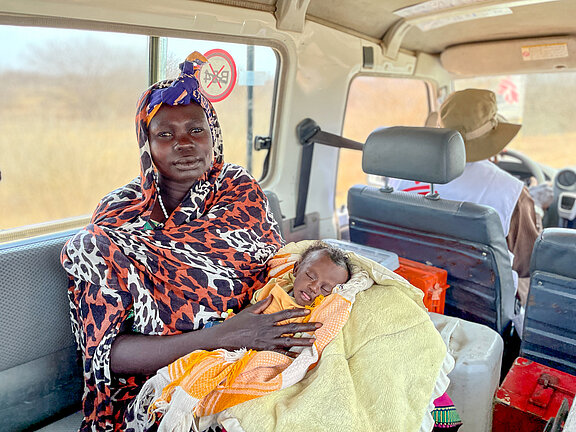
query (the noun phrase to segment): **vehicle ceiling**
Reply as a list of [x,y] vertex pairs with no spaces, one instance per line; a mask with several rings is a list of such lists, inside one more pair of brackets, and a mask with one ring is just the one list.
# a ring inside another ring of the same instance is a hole
[[[450,46],[473,42],[552,36],[572,35],[576,33],[576,0],[436,0],[436,4],[446,4],[457,5],[441,11],[428,11],[408,19],[409,28],[405,26],[406,34],[400,38],[400,48],[412,51],[420,51],[432,54],[440,53]],[[206,0],[212,3],[226,4],[274,12],[290,3],[293,6],[305,8],[306,20],[314,21],[325,25],[348,30],[370,39],[383,40],[391,35],[393,26],[398,25],[402,19],[395,11],[417,4],[433,2],[409,0],[213,0]],[[463,14],[488,15],[497,15],[499,11],[507,11],[507,14],[457,22],[435,29],[423,31],[415,25],[418,21],[426,23],[459,17]]]

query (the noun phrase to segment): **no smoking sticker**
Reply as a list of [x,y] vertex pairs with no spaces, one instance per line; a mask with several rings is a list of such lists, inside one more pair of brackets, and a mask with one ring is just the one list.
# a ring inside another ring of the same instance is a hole
[[237,75],[236,65],[231,55],[223,49],[215,49],[209,51],[204,54],[208,62],[204,64],[200,72],[200,85],[202,93],[212,102],[217,102],[221,101],[230,95],[236,83]]

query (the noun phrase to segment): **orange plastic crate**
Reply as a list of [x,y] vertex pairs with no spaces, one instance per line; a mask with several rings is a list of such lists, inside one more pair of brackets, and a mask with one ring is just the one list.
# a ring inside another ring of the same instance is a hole
[[414,261],[399,257],[399,267],[394,272],[405,278],[410,283],[424,292],[424,304],[428,311],[443,314],[444,312],[446,290],[449,286],[447,283],[447,271],[445,270]]

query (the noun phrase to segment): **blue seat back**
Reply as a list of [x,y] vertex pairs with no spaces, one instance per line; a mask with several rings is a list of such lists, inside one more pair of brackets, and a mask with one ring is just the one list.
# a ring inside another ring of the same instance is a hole
[[68,278],[60,263],[60,252],[64,244],[76,231],[68,231],[0,245],[0,356],[0,431],[18,431],[33,428],[79,409],[83,390],[82,370],[71,328],[69,301],[67,295]]
[[510,260],[498,215],[493,209],[480,205],[445,200],[431,201],[420,195],[402,192],[386,193],[375,187],[357,185],[350,189],[348,195],[349,224],[351,241],[395,252],[399,256],[444,269],[448,272],[448,282],[450,286],[446,294],[445,314],[486,325],[503,335],[513,315],[514,289]]
[[522,356],[548,366],[576,375],[576,230],[559,228],[546,228],[535,242],[531,262],[530,287],[526,309],[521,349]]

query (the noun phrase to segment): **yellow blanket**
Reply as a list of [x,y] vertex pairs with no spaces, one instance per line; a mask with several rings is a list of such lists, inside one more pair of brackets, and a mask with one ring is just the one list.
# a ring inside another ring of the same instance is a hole
[[[447,387],[446,372],[441,370],[446,351],[445,346],[423,307],[421,293],[398,276],[372,261],[352,255],[352,262],[367,271],[376,284],[372,288],[358,294],[348,320],[342,331],[326,348],[318,365],[302,380],[291,387],[231,408],[217,416],[219,422],[230,432],[244,431],[248,432],[343,431],[350,432],[391,431],[406,432],[432,429],[433,423],[429,415],[430,399],[440,396]],[[439,374],[443,374],[443,382],[435,387]],[[300,244],[286,246],[290,251]]]

